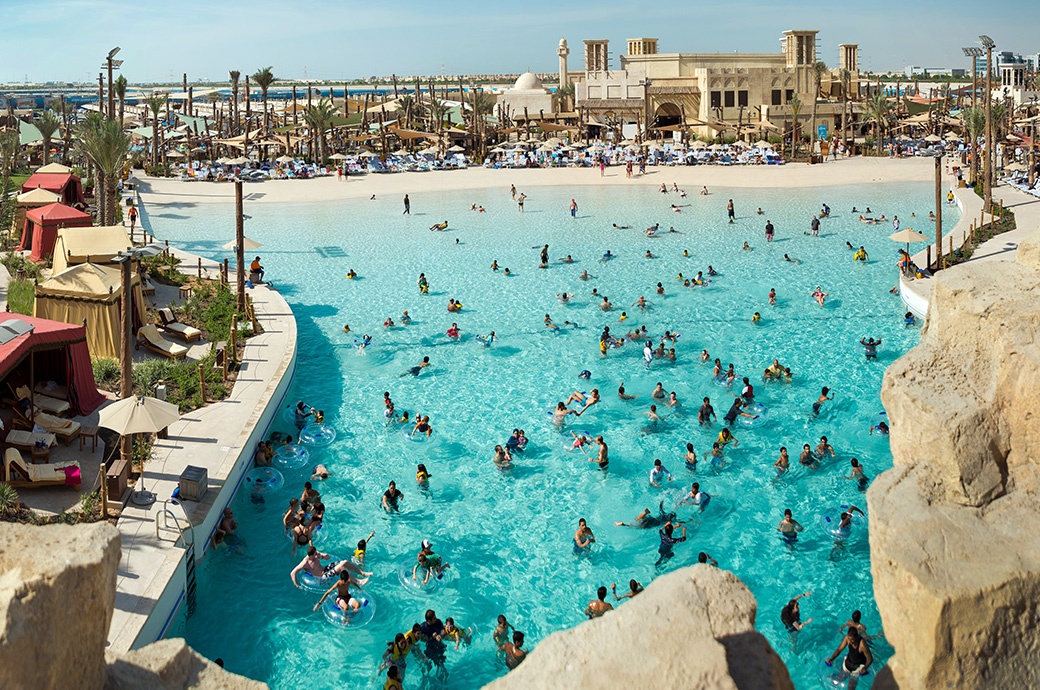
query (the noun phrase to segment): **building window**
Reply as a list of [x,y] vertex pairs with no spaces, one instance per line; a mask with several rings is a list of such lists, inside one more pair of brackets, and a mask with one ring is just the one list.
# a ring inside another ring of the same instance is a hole
[[711,91],[710,96],[711,108],[718,108],[722,107],[722,91]]
[[782,105],[782,91],[779,89],[773,89],[771,93],[771,105],[778,106]]
[[786,91],[785,98],[785,102],[789,104],[794,97],[795,93],[795,91],[791,89],[787,89]]
[[746,90],[741,90],[737,92],[737,105],[741,107],[747,107],[749,104],[749,92]]
[[726,91],[724,94],[724,106],[728,108],[734,107],[735,103],[735,91]]

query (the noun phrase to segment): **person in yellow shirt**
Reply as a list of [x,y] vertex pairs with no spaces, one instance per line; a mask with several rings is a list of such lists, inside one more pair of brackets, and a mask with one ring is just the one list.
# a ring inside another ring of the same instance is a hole
[[858,250],[854,253],[853,257],[854,261],[868,261],[868,256],[863,246],[860,246]]

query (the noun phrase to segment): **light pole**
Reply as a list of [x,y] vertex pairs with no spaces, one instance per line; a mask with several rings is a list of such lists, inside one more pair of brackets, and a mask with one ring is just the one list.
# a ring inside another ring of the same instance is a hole
[[991,114],[992,106],[991,102],[992,90],[991,78],[992,74],[992,54],[995,43],[991,38],[985,35],[980,35],[979,39],[987,54],[986,65],[985,94],[985,113],[986,117],[985,134],[985,142],[986,150],[984,176],[984,211],[989,212],[991,207],[992,199],[993,157],[995,153],[995,148],[993,140],[993,126]]
[[[130,248],[117,254],[113,260],[121,265],[121,298],[120,361],[121,369],[120,398],[127,398],[133,396],[132,383],[132,350],[133,334],[131,272],[133,262],[147,256],[154,256],[164,252],[165,246],[156,243],[137,248]],[[120,438],[120,449],[121,457],[126,463],[130,463],[132,458],[131,436],[125,435]]]
[[242,180],[236,178],[235,183],[236,221],[236,261],[237,267],[236,276],[237,298],[237,308],[239,312],[245,312],[245,284],[244,261],[244,224]]
[[[106,64],[101,67],[107,67],[108,82],[107,99],[107,119],[111,120],[115,120],[114,94],[113,83],[113,70],[119,68],[123,61],[114,59],[114,56],[120,51],[120,47],[114,47],[108,54],[106,58]],[[101,104],[99,101],[99,110],[101,110]]]
[[[963,53],[967,57],[971,57],[972,61],[972,108],[974,109],[977,105],[977,60],[983,53],[983,49],[975,46],[962,48]],[[970,180],[973,186],[975,184],[979,154],[977,138],[971,142],[973,156],[970,168]]]
[[644,141],[649,140],[650,110],[650,93],[649,89],[652,84],[652,80],[648,78],[644,78],[641,83],[644,88],[644,130],[643,137]]

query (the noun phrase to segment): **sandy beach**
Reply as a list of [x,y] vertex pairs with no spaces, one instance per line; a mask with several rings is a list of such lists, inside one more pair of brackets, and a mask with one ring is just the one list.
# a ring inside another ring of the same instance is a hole
[[[608,168],[602,177],[597,168],[485,169],[479,166],[462,170],[416,173],[371,174],[339,180],[335,176],[304,180],[272,180],[245,183],[245,199],[251,203],[304,202],[366,198],[372,196],[409,194],[516,186],[520,190],[541,186],[619,185],[628,186],[677,184],[692,197],[705,185],[711,191],[715,188],[797,188],[889,182],[927,182],[933,179],[934,165],[932,158],[893,159],[860,157],[812,165],[802,163],[779,166],[700,166],[650,167],[645,175],[626,178],[623,166]],[[186,182],[172,179],[139,177],[139,188],[148,204],[206,203],[228,203],[235,197],[232,183]]]

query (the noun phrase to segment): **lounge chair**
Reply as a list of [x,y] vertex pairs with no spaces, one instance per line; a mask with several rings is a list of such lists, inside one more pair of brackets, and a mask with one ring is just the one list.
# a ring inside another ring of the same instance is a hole
[[5,442],[9,445],[29,451],[38,450],[47,450],[56,445],[57,441],[54,433],[36,433],[24,430],[13,429],[8,432]]
[[35,464],[26,462],[17,448],[8,448],[4,454],[4,481],[14,488],[36,488],[52,486],[73,486],[78,492],[81,484],[81,474],[79,465],[76,461],[51,464]]
[[61,418],[42,412],[38,412],[35,417],[35,425],[54,435],[63,442],[66,446],[79,435],[81,428],[81,424],[75,421]]
[[159,316],[162,323],[161,328],[168,333],[182,339],[186,343],[202,339],[202,331],[189,325],[183,323],[178,320],[172,309],[168,308],[159,309]]
[[188,351],[186,347],[170,341],[164,338],[159,332],[157,328],[154,324],[149,324],[139,328],[137,342],[138,346],[142,345],[159,355],[167,357],[171,359],[178,359],[186,357]]
[[[32,402],[35,407],[39,409],[52,414],[59,415],[69,412],[71,408],[68,401],[45,395],[38,393],[32,394]],[[28,387],[23,385],[17,387],[14,391],[16,396],[19,401],[28,400],[30,396],[30,391]]]

